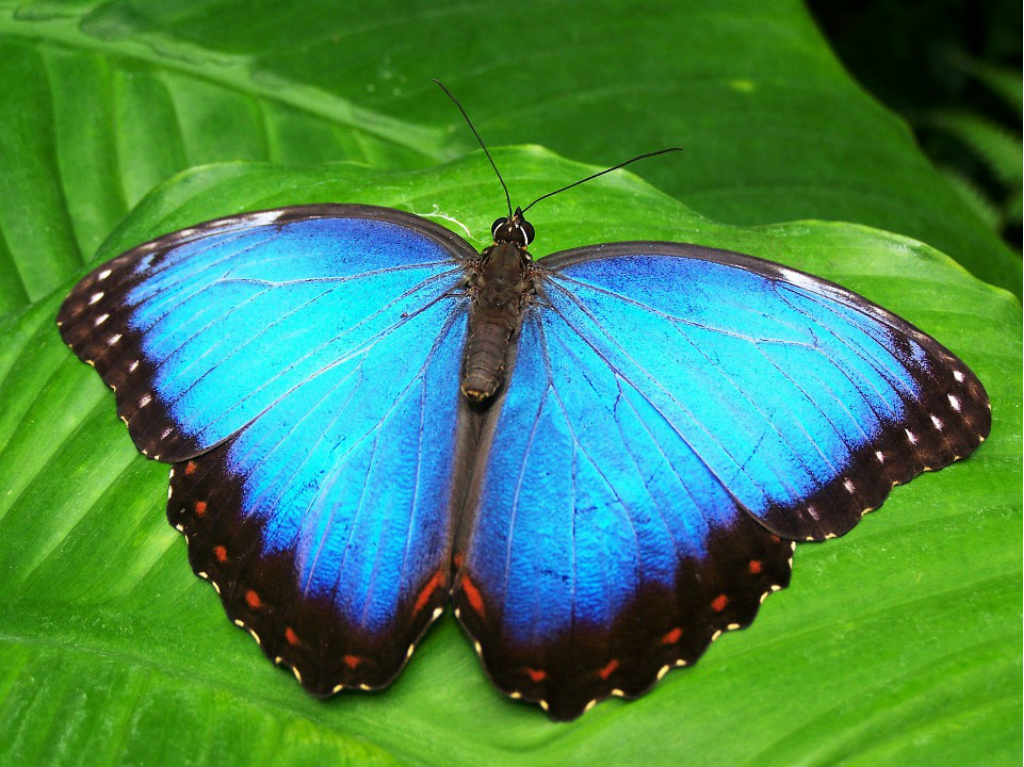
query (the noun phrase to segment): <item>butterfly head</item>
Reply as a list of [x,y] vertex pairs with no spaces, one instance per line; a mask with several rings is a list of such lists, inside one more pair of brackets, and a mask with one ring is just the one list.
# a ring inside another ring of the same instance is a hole
[[514,244],[521,248],[525,248],[533,241],[535,234],[534,228],[524,217],[521,209],[517,207],[511,217],[502,217],[495,220],[491,228],[492,235],[496,244],[507,242]]

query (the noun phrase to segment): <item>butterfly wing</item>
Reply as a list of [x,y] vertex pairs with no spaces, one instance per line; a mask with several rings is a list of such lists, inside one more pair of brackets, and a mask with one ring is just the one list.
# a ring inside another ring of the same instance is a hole
[[461,619],[497,684],[515,696],[538,701],[556,718],[571,718],[607,694],[639,695],[672,666],[690,664],[721,631],[749,624],[765,594],[788,583],[792,541],[840,536],[883,499],[893,485],[969,454],[989,431],[988,399],[974,375],[946,349],[899,318],[840,287],[758,259],[690,246],[656,243],[625,243],[566,251],[541,262],[543,293],[527,315],[506,393],[491,423],[493,445],[470,507],[472,523],[458,541],[454,599]]
[[309,205],[259,212],[216,220],[145,243],[96,268],[76,285],[57,314],[62,337],[80,358],[93,365],[116,394],[118,409],[141,453],[172,463],[196,455],[232,435],[314,371],[368,342],[400,316],[448,289],[459,276],[459,260],[476,257],[473,249],[458,236],[419,217],[384,208],[353,205]]
[[309,691],[326,696],[345,686],[370,688],[388,684],[407,660],[413,645],[447,600],[451,540],[449,508],[460,358],[465,326],[461,260],[476,255],[460,238],[415,216],[363,206],[305,206],[220,220],[143,245],[92,272],[72,292],[59,314],[64,339],[117,390],[119,410],[139,448],[173,464],[168,519],[186,535],[193,569],[217,588],[230,618],[251,632],[270,658],[289,667]]

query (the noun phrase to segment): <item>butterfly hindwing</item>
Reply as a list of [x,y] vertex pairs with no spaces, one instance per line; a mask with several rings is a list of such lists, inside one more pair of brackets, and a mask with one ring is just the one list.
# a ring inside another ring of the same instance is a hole
[[637,695],[670,666],[693,661],[717,632],[749,623],[765,593],[788,583],[791,541],[842,535],[896,483],[969,454],[989,431],[987,400],[979,382],[955,356],[908,324],[838,286],[755,259],[686,245],[627,243],[564,252],[539,262],[541,293],[524,322],[518,353],[493,429],[493,444],[472,509],[473,524],[459,551],[454,597],[463,623],[477,641],[487,670],[505,691],[540,702],[559,718],[575,717],[593,700],[612,694]]
[[518,356],[501,409],[472,527],[463,551],[458,551],[454,598],[460,620],[477,642],[485,666],[500,687],[514,696],[537,701],[556,719],[570,719],[581,714],[590,703],[613,694],[636,698],[669,668],[694,662],[718,632],[750,623],[764,595],[788,584],[792,546],[751,519],[680,443],[669,440],[655,410],[636,392],[630,392],[589,349],[576,347],[553,312],[533,312],[523,327]]
[[[216,586],[230,618],[251,632],[272,660],[290,666],[302,684],[313,693],[326,696],[345,687],[376,688],[391,682],[411,653],[414,643],[447,603],[450,563],[451,516],[448,511],[454,444],[457,378],[465,319],[440,303],[411,320],[378,348],[306,382],[217,449],[174,466],[168,509],[169,520],[187,536],[193,569]],[[410,345],[417,338],[425,348]]]

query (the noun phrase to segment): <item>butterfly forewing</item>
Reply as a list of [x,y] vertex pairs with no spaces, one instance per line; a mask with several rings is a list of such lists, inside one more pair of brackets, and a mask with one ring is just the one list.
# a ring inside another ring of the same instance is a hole
[[461,260],[476,255],[459,237],[416,216],[369,206],[319,205],[280,209],[214,221],[143,244],[92,271],[73,290],[57,315],[63,338],[81,358],[91,363],[117,394],[118,409],[140,451],[170,462],[193,456],[231,436],[302,381],[363,346],[378,342],[378,335],[449,289],[461,278]]

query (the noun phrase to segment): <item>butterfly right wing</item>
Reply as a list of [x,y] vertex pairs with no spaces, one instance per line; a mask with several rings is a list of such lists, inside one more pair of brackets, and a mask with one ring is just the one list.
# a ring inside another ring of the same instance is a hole
[[527,313],[505,393],[481,433],[492,443],[457,542],[453,599],[459,616],[495,682],[512,696],[536,701],[555,718],[572,718],[606,695],[639,696],[672,666],[691,664],[718,634],[750,624],[765,593],[788,584],[792,541],[840,536],[884,499],[893,485],[966,456],[982,442],[991,427],[987,396],[976,376],[948,350],[906,322],[835,284],[751,257],[675,243],[617,243],[561,252],[542,261],[540,296]]

